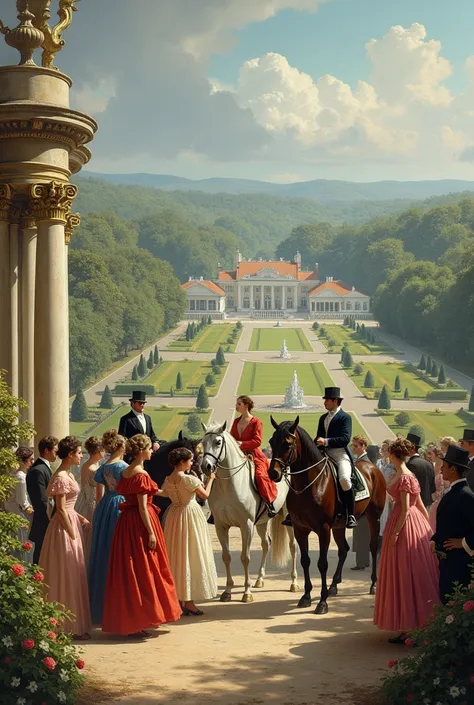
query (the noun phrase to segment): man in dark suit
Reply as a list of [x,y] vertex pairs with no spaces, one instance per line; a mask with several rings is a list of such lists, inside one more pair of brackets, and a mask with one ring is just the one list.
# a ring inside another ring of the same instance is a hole
[[342,498],[346,511],[347,517],[346,528],[352,528],[356,527],[354,494],[351,481],[352,462],[348,447],[352,434],[352,417],[341,409],[342,400],[340,388],[336,387],[326,387],[323,399],[327,413],[321,416],[318,425],[317,436],[315,440],[316,445],[325,447],[329,456],[334,459],[338,467],[338,476],[341,489]]
[[118,433],[128,439],[138,434],[144,434],[149,437],[153,445],[153,451],[157,451],[160,446],[159,442],[152,425],[151,417],[143,412],[146,404],[146,393],[141,391],[133,391],[130,401],[131,407],[131,411],[127,414],[121,417],[119,425]]
[[438,553],[440,569],[440,598],[445,605],[452,595],[456,582],[467,588],[471,580],[471,572],[474,567],[474,493],[469,489],[466,479],[462,476],[468,467],[468,451],[456,446],[449,446],[445,455],[441,469],[443,480],[451,482],[450,487],[441,500],[437,512],[436,531],[431,540],[432,551]]
[[474,429],[464,429],[463,437],[460,441],[460,445],[464,450],[468,451],[469,458],[468,465],[468,469],[465,474],[468,484],[471,490],[474,491]]
[[406,464],[408,468],[415,476],[420,484],[421,492],[421,498],[424,504],[427,509],[433,502],[433,496],[436,492],[434,467],[430,462],[420,457],[418,452],[421,445],[421,437],[413,433],[407,433],[407,440],[412,444],[412,452]]
[[38,565],[45,534],[49,524],[48,510],[49,502],[46,492],[47,487],[52,475],[51,464],[55,462],[57,458],[58,444],[58,439],[54,437],[45,437],[40,440],[38,446],[39,452],[39,456],[27,472],[26,479],[27,491],[34,511],[33,518],[29,534],[29,538],[34,544],[33,562]]

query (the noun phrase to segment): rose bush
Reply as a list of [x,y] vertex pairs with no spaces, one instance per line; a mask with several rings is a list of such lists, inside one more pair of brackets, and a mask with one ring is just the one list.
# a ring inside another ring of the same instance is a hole
[[389,705],[403,705],[408,702],[418,703],[422,705],[472,705],[474,701],[474,574],[473,581],[467,590],[456,590],[448,605],[436,607],[429,623],[410,635],[407,646],[417,645],[417,649],[409,648],[410,655],[388,664],[392,671],[384,680],[382,688],[383,701]]
[[[80,659],[80,651],[72,645],[70,636],[61,633],[61,625],[67,614],[60,605],[45,602],[43,598],[43,573],[35,566],[21,562],[12,556],[12,552],[22,550],[22,543],[15,537],[24,520],[20,517],[0,511],[0,701],[2,705],[52,705],[58,703],[73,704],[83,679],[82,672],[85,663]],[[30,424],[18,424],[18,410],[24,406],[23,402],[12,397],[0,371],[0,504],[10,496],[17,482],[11,472],[17,465],[13,450],[19,444],[19,438],[32,438],[33,430]]]

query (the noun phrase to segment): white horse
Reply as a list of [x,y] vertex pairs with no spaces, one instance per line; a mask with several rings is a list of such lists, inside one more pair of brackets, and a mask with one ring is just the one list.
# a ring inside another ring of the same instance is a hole
[[[229,527],[239,527],[242,539],[241,561],[243,565],[245,576],[243,602],[253,602],[249,573],[250,549],[255,527],[261,539],[262,557],[259,573],[254,588],[260,588],[264,586],[266,560],[270,544],[272,548],[272,562],[279,567],[286,567],[291,555],[292,563],[290,592],[298,591],[296,567],[297,547],[292,527],[284,527],[281,522],[285,515],[283,511],[288,490],[286,483],[278,483],[278,496],[274,503],[275,509],[278,513],[274,520],[269,519],[266,506],[255,489],[254,484],[254,464],[242,451],[234,438],[226,430],[226,423],[203,426],[205,434],[202,440],[203,450],[201,469],[205,474],[216,473],[216,478],[208,501],[214,518],[217,535],[222,547],[222,558],[225,565],[227,578],[226,588],[219,599],[223,602],[230,602],[234,585],[230,568],[231,556],[229,548]],[[272,532],[270,537],[268,530],[269,521],[271,521]],[[287,534],[289,541],[284,541]]]

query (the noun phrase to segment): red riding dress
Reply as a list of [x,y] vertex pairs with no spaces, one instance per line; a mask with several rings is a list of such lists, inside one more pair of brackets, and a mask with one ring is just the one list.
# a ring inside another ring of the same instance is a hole
[[274,502],[278,494],[276,484],[272,481],[268,475],[268,460],[260,449],[262,441],[262,432],[263,428],[262,421],[256,417],[252,417],[241,435],[239,434],[238,425],[241,417],[234,420],[231,430],[231,434],[236,440],[241,442],[241,450],[252,454],[255,466],[255,479],[260,496],[268,503]]

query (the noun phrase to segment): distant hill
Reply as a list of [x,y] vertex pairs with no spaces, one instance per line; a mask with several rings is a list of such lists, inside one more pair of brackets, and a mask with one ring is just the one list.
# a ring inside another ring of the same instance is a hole
[[254,180],[222,178],[212,178],[200,180],[193,180],[171,175],[149,174],[102,174],[90,172],[83,172],[83,176],[104,180],[110,183],[152,187],[167,191],[196,191],[212,194],[224,193],[237,195],[252,194],[263,194],[272,196],[305,198],[324,204],[331,204],[335,202],[378,201],[404,199],[416,201],[451,193],[474,192],[474,181],[449,180],[427,181],[385,181],[366,183],[321,179],[287,184],[279,184]]

